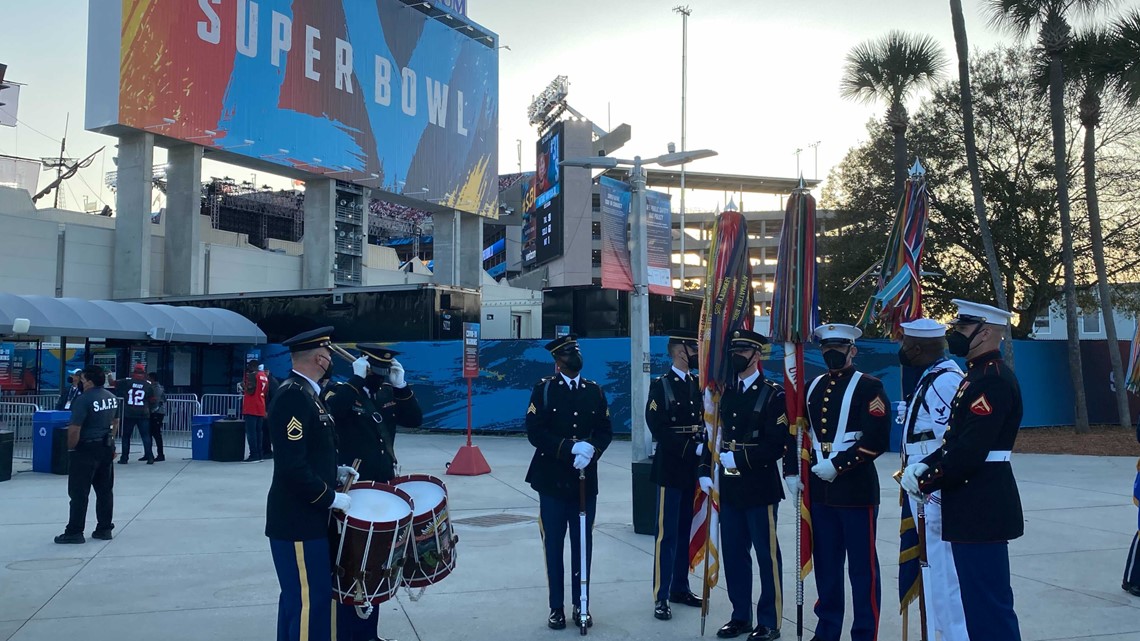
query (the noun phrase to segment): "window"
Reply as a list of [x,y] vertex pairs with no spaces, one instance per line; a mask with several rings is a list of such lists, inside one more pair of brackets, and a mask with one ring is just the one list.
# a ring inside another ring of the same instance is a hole
[[592,265],[596,267],[601,265],[601,250],[592,250]]
[[592,224],[592,239],[600,239],[602,236],[601,225],[601,221],[593,221]]
[[1051,334],[1051,320],[1048,311],[1046,311],[1035,318],[1034,323],[1033,333],[1037,335]]
[[591,200],[592,207],[592,211],[596,212],[600,212],[601,202],[600,193],[593,193]]
[[1099,313],[1094,312],[1090,314],[1084,314],[1082,317],[1081,332],[1086,335],[1091,334],[1099,334],[1101,331],[1101,319]]

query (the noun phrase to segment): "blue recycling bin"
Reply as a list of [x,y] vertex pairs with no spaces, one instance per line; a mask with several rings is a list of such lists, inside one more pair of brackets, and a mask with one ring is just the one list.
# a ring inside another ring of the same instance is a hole
[[191,429],[192,435],[192,460],[210,460],[210,446],[213,423],[223,418],[221,415],[196,415],[192,417]]
[[[60,473],[59,460],[66,460],[66,431],[69,424],[71,415],[71,411],[38,411],[33,414],[33,471],[43,473]],[[64,451],[54,452],[58,445]],[[57,434],[58,430],[63,430],[62,438]],[[61,473],[66,474],[66,465]]]

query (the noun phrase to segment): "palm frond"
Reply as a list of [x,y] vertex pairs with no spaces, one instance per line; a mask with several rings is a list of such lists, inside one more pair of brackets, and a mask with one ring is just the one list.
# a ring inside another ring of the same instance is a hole
[[865,103],[882,100],[892,105],[901,104],[911,92],[917,89],[934,85],[948,64],[948,59],[937,42],[930,36],[891,30],[885,37],[860,43],[849,52],[840,85],[841,97]]
[[1117,4],[1117,0],[984,0],[983,11],[988,17],[988,23],[991,28],[1013,34],[1019,38],[1023,38],[1034,32],[1051,15],[1058,15],[1066,19],[1083,16],[1094,16],[1104,10],[1111,8]]
[[1128,103],[1134,106],[1140,102],[1140,10],[1134,10],[1116,21],[1113,26],[1111,48],[1107,57],[1113,82],[1121,91]]

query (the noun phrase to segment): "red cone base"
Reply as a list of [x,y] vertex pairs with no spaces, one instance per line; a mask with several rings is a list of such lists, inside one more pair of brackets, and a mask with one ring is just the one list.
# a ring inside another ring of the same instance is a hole
[[465,475],[472,476],[488,474],[492,471],[478,446],[461,446],[451,463],[447,468],[446,474],[453,475]]

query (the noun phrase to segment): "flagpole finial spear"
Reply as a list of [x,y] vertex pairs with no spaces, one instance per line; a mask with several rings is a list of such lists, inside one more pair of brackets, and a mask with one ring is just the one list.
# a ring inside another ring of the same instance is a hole
[[916,157],[915,161],[911,168],[909,172],[910,177],[913,178],[924,177],[926,172],[925,168],[922,165],[919,158]]
[[800,174],[798,182],[797,189],[802,190],[806,189],[806,184],[802,174]]

